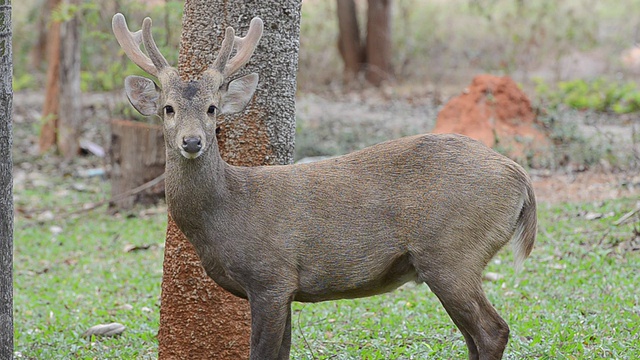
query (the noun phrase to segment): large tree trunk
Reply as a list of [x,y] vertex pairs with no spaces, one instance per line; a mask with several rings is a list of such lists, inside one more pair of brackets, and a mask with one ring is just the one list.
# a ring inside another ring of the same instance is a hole
[[[60,48],[61,44],[60,33],[60,22],[55,21],[50,24],[47,40],[47,53],[48,63],[46,79],[45,101],[42,115],[44,122],[40,131],[39,140],[39,150],[41,154],[48,151],[56,144],[57,133],[56,135],[59,110],[60,96],[59,86],[60,68]],[[52,8],[57,8],[60,4],[62,0],[51,0],[51,4]]]
[[391,0],[368,0],[367,32],[366,51],[367,65],[365,77],[371,83],[378,86],[385,81],[391,79],[392,75],[391,60]]
[[[67,160],[77,155],[79,150],[78,131],[80,127],[81,106],[80,95],[81,97],[80,65],[79,14],[77,12],[70,20],[61,24],[60,33],[61,44],[60,63],[60,75],[59,90],[60,90],[57,139],[57,146],[59,151],[63,156]],[[64,0],[65,4],[79,6],[82,0]]]
[[[265,24],[264,34],[251,61],[241,72],[256,72],[260,74],[260,81],[254,99],[241,116],[219,118],[218,140],[222,157],[231,164],[248,166],[291,163],[293,156],[293,142],[295,131],[295,108],[296,76],[298,57],[300,13],[301,0],[284,2],[273,0],[226,1],[222,0],[186,0],[179,63],[179,70],[184,79],[195,79],[207,68],[220,46],[225,28],[232,25],[240,36],[245,36],[250,20],[255,16],[261,17]],[[169,217],[165,253],[160,315],[159,344],[159,359],[236,359],[247,358],[249,353],[250,316],[248,303],[228,293],[207,277],[191,245]]]
[[354,0],[337,0],[337,10],[339,30],[338,48],[344,63],[344,74],[343,79],[346,84],[351,83],[358,75],[365,60],[365,55],[363,46],[361,42],[359,28],[356,11],[356,5]]
[[12,183],[12,110],[13,93],[12,88],[12,51],[11,0],[0,0],[0,360],[8,360],[13,359],[13,279],[12,275],[13,257],[13,206]]

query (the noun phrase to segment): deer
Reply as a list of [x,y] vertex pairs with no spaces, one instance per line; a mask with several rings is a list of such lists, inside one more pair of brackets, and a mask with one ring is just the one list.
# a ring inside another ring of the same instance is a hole
[[217,115],[242,112],[252,98],[259,79],[257,72],[234,78],[234,73],[249,61],[263,32],[263,20],[254,17],[244,38],[235,35],[233,27],[226,28],[218,55],[197,80],[184,81],[159,51],[151,34],[151,18],[144,18],[141,31],[131,32],[123,15],[117,13],[112,20],[114,35],[129,59],[159,81],[132,75],[125,79],[125,91],[132,106],[144,115],[162,117],[166,146],[166,199],[171,216],[193,246],[207,275],[228,292],[248,300],[251,314],[250,360],[289,359],[291,343],[291,302],[315,302],[372,296],[394,290],[407,282],[426,283],[462,334],[471,360],[501,359],[509,338],[509,327],[488,300],[482,287],[482,272],[490,260],[507,244],[511,242],[517,270],[532,251],[537,231],[536,199],[528,173],[520,165],[471,138],[453,134],[423,134],[388,141],[344,155],[311,163],[249,167],[231,166],[221,158],[215,134]]

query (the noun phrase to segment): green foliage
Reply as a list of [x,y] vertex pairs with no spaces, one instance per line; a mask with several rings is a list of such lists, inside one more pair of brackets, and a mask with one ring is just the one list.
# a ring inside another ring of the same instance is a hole
[[[121,88],[125,77],[132,74],[147,75],[128,59],[117,43],[111,29],[111,18],[113,14],[105,12],[103,4],[89,1],[85,1],[82,7],[82,68],[82,91],[108,91]],[[131,30],[136,31],[141,28],[142,19],[147,16],[154,19],[153,33],[160,50],[171,64],[177,64],[182,13],[181,1],[168,1],[165,6],[156,6],[148,9],[131,1],[125,1],[119,11],[126,15]]]
[[560,105],[564,105],[579,110],[593,110],[603,112],[613,112],[617,114],[622,114],[640,111],[640,90],[635,82],[630,81],[623,83],[615,81],[609,81],[602,77],[594,80],[585,80],[581,79],[559,82],[556,89],[552,89],[545,83],[541,80],[536,80],[536,91],[537,95],[549,103],[549,106],[556,107]]
[[[81,57],[81,91],[110,91],[122,87],[125,76],[133,74],[144,75],[143,71],[127,59],[114,37],[111,28],[111,20],[113,9],[111,2],[100,2],[85,0],[79,5],[63,5],[52,12],[51,21],[68,21],[74,16],[79,16],[80,21]],[[136,31],[140,29],[144,17],[149,16],[154,19],[153,33],[158,46],[170,63],[176,64],[179,48],[179,40],[183,7],[183,1],[169,1],[160,6],[147,7],[133,0],[118,1],[118,11],[126,14],[131,31]],[[43,69],[32,69],[28,60],[30,52],[36,41],[37,31],[36,25],[43,0],[33,4],[27,19],[17,19],[14,34],[14,56],[21,61],[14,61],[14,90],[44,87]]]
[[[109,188],[102,179],[94,178],[72,184],[68,178],[53,175],[43,178],[36,183],[21,184],[16,193],[16,208],[31,214],[35,210],[44,210],[32,214],[36,218],[18,217],[16,221],[14,260],[15,359],[157,359],[157,343],[156,336],[159,318],[159,300],[162,271],[162,247],[166,225],[166,215],[161,213],[149,216],[110,216],[104,207],[77,217],[58,217],[64,213],[78,209],[79,204],[95,202],[109,196]],[[82,338],[81,334],[91,326],[111,322],[119,322],[126,326],[125,333],[115,338]],[[129,244],[136,246],[150,246],[150,249],[128,252],[123,249]],[[54,219],[43,221],[35,220],[42,217]]]

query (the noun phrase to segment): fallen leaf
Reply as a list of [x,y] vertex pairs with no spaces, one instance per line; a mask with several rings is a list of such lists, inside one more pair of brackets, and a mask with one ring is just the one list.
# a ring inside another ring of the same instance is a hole
[[498,280],[502,278],[503,276],[504,275],[493,272],[488,272],[483,275],[484,280],[493,282]]
[[587,220],[594,220],[599,219],[603,217],[603,213],[587,212],[584,214],[584,218]]
[[113,323],[105,324],[101,324],[93,326],[87,330],[82,334],[82,337],[101,336],[112,337],[121,334],[126,328],[125,326],[119,323]]
[[128,253],[129,252],[137,251],[142,250],[146,250],[150,248],[152,246],[149,244],[144,245],[140,245],[127,244],[124,248],[124,252]]

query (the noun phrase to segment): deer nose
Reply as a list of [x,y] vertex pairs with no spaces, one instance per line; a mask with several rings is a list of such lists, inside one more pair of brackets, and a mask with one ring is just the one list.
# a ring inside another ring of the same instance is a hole
[[196,153],[200,151],[202,147],[201,139],[198,135],[198,137],[187,137],[183,138],[183,139],[182,147],[185,152],[193,154]]

